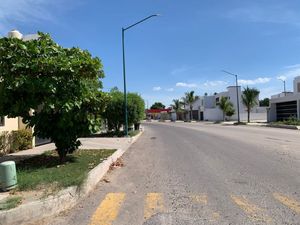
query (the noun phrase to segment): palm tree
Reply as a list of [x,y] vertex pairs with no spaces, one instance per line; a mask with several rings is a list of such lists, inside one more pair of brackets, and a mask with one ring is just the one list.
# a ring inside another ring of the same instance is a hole
[[248,118],[248,122],[250,122],[250,113],[252,108],[258,104],[258,98],[260,91],[255,88],[249,88],[248,86],[245,88],[244,89],[242,97],[242,101],[246,108],[247,108]]
[[193,91],[189,91],[191,92],[186,92],[185,95],[184,99],[185,99],[186,104],[188,104],[190,108],[190,120],[194,119],[193,118],[192,116],[193,104],[198,98],[199,97],[194,95],[195,92]]
[[187,101],[185,97],[183,97],[182,96],[181,101],[183,108],[184,113],[183,116],[184,121],[186,118],[185,117],[185,113],[186,109]]
[[232,116],[235,112],[235,110],[234,110],[232,102],[231,102],[226,98],[228,97],[221,96],[219,104],[219,108],[223,111],[223,119],[225,122],[225,116]]
[[183,102],[182,102],[178,99],[173,99],[173,103],[175,104],[171,104],[171,107],[175,110],[176,114],[177,119],[178,118],[178,114],[182,111],[182,108]]

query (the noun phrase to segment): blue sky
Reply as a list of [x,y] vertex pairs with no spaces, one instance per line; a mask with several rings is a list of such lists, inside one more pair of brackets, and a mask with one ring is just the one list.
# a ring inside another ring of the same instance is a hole
[[234,84],[234,78],[221,72],[222,68],[239,75],[239,83],[243,86],[249,85],[258,88],[261,92],[261,98],[280,92],[283,88],[283,83],[276,78],[281,77],[287,79],[287,89],[291,91],[293,77],[300,75],[300,0],[256,0],[247,1],[233,0],[191,0],[187,1],[179,0],[148,0],[108,0],[0,0],[0,34],[5,35],[10,30],[16,28],[25,34],[34,33],[38,31],[48,32],[60,44],[66,47],[77,46],[84,49],[88,49],[93,55],[101,58],[103,63],[106,76],[103,82],[106,91],[115,86],[122,90],[122,63],[121,40],[121,27],[129,25],[153,13],[159,13],[163,16],[154,18],[126,32],[127,82],[129,91],[141,93],[145,100],[150,104],[157,100],[169,105],[174,98],[180,98],[186,91],[195,90],[197,95],[218,92],[225,90],[227,86]]

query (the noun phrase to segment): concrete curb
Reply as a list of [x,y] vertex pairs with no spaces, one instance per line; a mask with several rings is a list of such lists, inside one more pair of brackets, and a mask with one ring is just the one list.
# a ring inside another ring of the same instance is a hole
[[36,201],[21,205],[19,207],[6,211],[0,212],[0,225],[6,225],[11,224],[11,225],[27,223],[42,219],[47,217],[56,215],[63,211],[64,211],[73,207],[83,198],[89,194],[96,186],[98,182],[102,179],[109,169],[110,165],[123,155],[130,146],[137,141],[138,138],[142,135],[143,131],[142,131],[136,136],[131,139],[131,143],[123,149],[119,149],[112,155],[89,172],[88,176],[86,180],[82,186],[78,187],[70,187],[61,191],[54,195],[41,200]]
[[300,128],[300,126],[290,125],[285,125],[281,124],[283,125],[277,124],[267,124],[266,127],[281,128],[288,129],[299,130]]

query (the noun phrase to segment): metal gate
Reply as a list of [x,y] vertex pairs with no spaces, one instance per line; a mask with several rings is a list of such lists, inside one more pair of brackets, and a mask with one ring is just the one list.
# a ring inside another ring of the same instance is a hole
[[49,139],[41,138],[37,136],[35,138],[35,146],[38,146],[46,144],[51,143],[51,140]]
[[287,119],[291,117],[293,117],[297,118],[297,101],[291,101],[287,102],[277,103],[276,106],[277,120],[279,121]]

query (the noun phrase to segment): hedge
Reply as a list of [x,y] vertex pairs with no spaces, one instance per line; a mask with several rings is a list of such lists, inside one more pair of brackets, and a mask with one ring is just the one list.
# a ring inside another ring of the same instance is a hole
[[29,130],[16,130],[18,131],[6,132],[2,132],[0,135],[0,156],[3,155],[20,151],[32,148],[32,142],[33,136],[31,131]]

